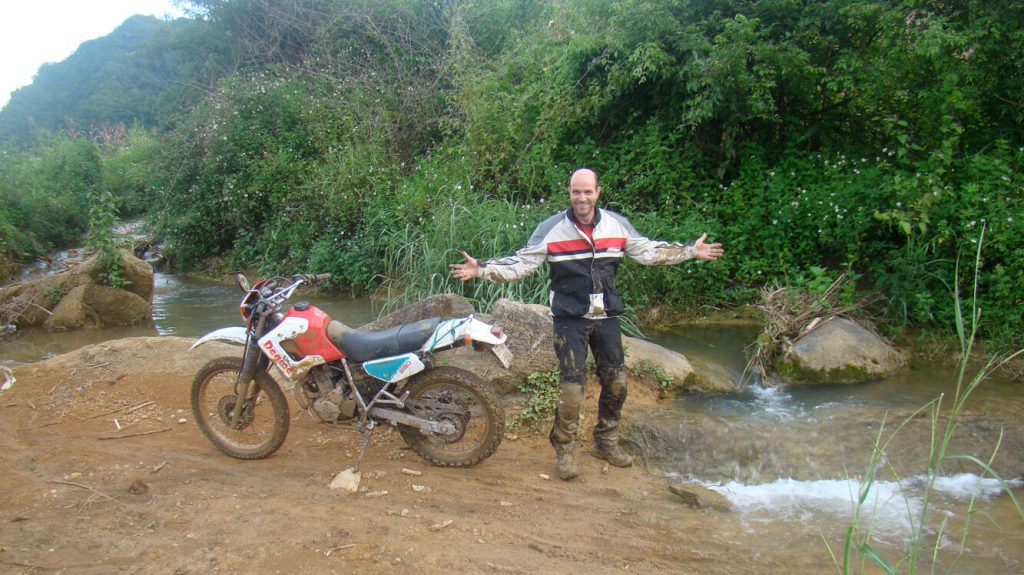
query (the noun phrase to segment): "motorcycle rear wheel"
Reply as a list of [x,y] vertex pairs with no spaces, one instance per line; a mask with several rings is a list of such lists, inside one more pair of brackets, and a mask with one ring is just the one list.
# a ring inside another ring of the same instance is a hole
[[409,412],[419,417],[452,424],[455,430],[447,436],[421,434],[419,430],[404,426],[399,426],[400,433],[407,445],[420,456],[436,465],[446,467],[469,467],[477,464],[491,456],[497,449],[503,439],[505,427],[505,414],[497,395],[476,375],[458,368],[445,366],[418,375],[408,386],[409,395],[407,402]]
[[194,379],[191,388],[191,404],[193,416],[202,433],[221,451],[236,458],[249,460],[267,458],[283,444],[289,430],[290,418],[287,401],[281,389],[268,373],[258,371],[254,379],[255,389],[250,384],[248,404],[243,410],[240,420],[234,427],[230,424],[232,412],[237,401],[237,378],[242,366],[242,359],[238,357],[222,357],[210,361],[201,368]]

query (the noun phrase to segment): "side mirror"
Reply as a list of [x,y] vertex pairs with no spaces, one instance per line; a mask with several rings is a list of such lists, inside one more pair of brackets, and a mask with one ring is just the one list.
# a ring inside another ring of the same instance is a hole
[[243,292],[248,292],[251,288],[249,281],[244,274],[240,273],[236,275],[236,280],[239,287]]

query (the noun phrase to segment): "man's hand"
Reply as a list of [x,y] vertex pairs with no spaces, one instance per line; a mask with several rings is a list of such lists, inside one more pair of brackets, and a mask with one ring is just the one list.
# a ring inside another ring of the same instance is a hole
[[464,281],[478,277],[479,267],[476,259],[472,258],[469,254],[463,251],[462,254],[466,260],[466,263],[460,264],[449,264],[451,277]]
[[724,254],[724,251],[720,243],[707,244],[703,242],[707,237],[707,233],[705,233],[694,243],[695,253],[695,257],[698,259],[713,261]]

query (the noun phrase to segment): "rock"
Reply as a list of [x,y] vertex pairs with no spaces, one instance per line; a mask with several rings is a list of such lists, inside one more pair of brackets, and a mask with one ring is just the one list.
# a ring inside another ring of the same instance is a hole
[[454,520],[446,520],[440,523],[432,525],[430,528],[433,531],[439,531],[443,529],[448,527],[454,523]]
[[40,326],[57,329],[130,325],[141,323],[150,320],[153,289],[153,271],[148,264],[122,251],[123,278],[131,282],[122,289],[105,286],[99,281],[100,265],[98,256],[92,256],[80,264],[54,274],[0,289],[0,304],[19,313],[12,320],[17,327]]
[[795,383],[828,383],[839,384],[865,382],[890,375],[905,368],[906,361],[900,353],[878,336],[850,320],[843,318],[831,318],[820,323],[811,331],[795,342],[785,353],[778,366],[779,374]]
[[645,340],[624,336],[623,340],[626,365],[630,370],[642,372],[645,366],[655,366],[664,372],[673,382],[669,389],[694,389],[702,391],[719,392],[731,392],[736,390],[734,383],[725,378],[713,377],[708,377],[704,374],[698,376],[693,365],[681,354]]
[[[151,302],[154,288],[153,270],[151,265],[124,250],[119,250],[122,268],[122,277],[129,282],[123,289],[137,295],[147,302]],[[87,275],[91,278],[93,283],[101,284],[99,276],[101,271],[100,261],[97,256],[93,256],[83,262],[75,272]]]
[[428,486],[412,484],[412,491],[419,493],[429,493],[433,490]]
[[97,284],[86,284],[74,288],[60,300],[53,310],[52,315],[42,324],[49,329],[65,329],[131,325],[146,322],[151,316],[151,305],[137,294],[123,290]]
[[374,321],[359,327],[358,331],[376,331],[432,317],[439,317],[443,319],[467,316],[474,313],[474,309],[471,303],[465,298],[456,294],[439,294],[425,299],[395,311]]
[[5,366],[0,366],[0,391],[5,391],[11,389],[16,380],[11,369]]
[[402,470],[401,468],[401,473],[409,476],[418,477],[424,475],[421,471],[404,468]]
[[133,480],[128,489],[129,493],[133,495],[141,495],[149,491],[149,485],[143,481],[139,479]]
[[671,482],[668,487],[671,492],[679,496],[685,504],[695,508],[704,509],[711,509],[721,511],[731,511],[733,507],[731,501],[725,496],[715,491],[695,483],[685,482]]
[[361,477],[361,473],[352,467],[339,473],[335,476],[330,484],[330,489],[335,490],[341,490],[351,494],[358,490]]
[[503,298],[495,301],[490,312],[494,324],[500,325],[508,336],[507,344],[514,357],[510,370],[515,380],[522,381],[531,373],[550,371],[558,366],[557,358],[554,353],[552,320],[548,306],[529,304]]
[[[507,345],[514,358],[510,369],[505,369],[491,352],[478,352],[469,346],[439,353],[439,363],[455,366],[470,371],[503,393],[513,392],[532,373],[550,371],[557,368],[558,362],[554,352],[552,320],[548,306],[520,302],[504,298],[494,302],[490,314],[474,314],[479,320],[501,326],[508,336]],[[626,365],[631,367],[645,361],[657,366],[676,382],[674,387],[710,391],[735,391],[734,383],[725,377],[697,375],[685,356],[653,343],[624,336],[624,345],[627,351]],[[396,311],[376,321],[360,327],[359,331],[374,331],[434,316],[445,318],[467,316],[474,313],[473,307],[464,297],[452,294],[445,294],[431,297]]]

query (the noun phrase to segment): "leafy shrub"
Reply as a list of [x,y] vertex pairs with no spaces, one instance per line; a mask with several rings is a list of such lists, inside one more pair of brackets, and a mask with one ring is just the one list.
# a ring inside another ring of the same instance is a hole
[[520,411],[508,420],[508,427],[513,428],[536,425],[552,414],[557,406],[559,394],[559,370],[555,369],[549,372],[536,372],[529,375],[524,383],[519,387],[519,391],[527,395]]

